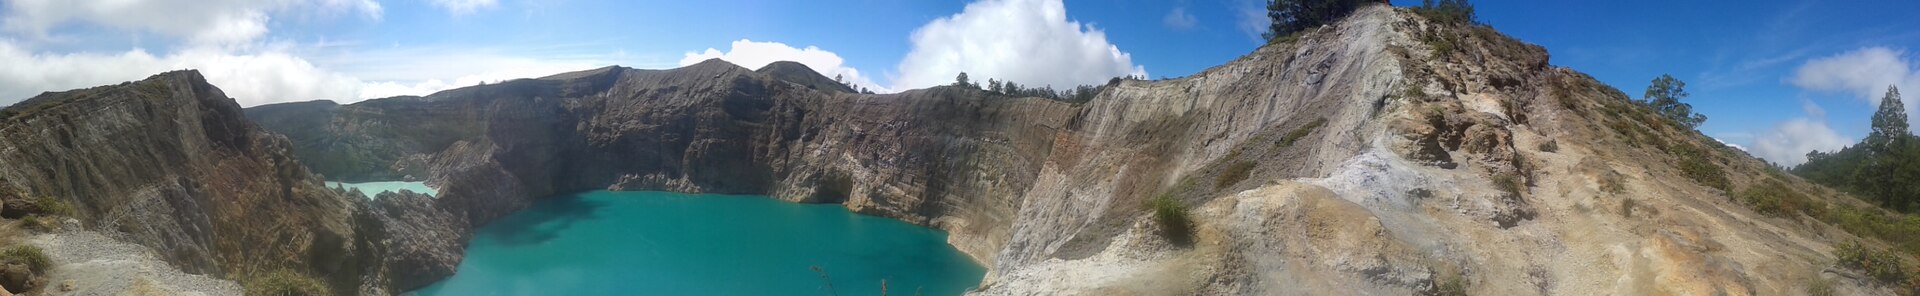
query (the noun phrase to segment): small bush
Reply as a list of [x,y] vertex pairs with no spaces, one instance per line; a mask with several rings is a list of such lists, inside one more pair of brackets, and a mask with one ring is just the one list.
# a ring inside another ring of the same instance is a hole
[[1174,244],[1184,246],[1192,244],[1193,223],[1188,209],[1170,195],[1162,195],[1150,201],[1149,205],[1153,212],[1153,217],[1159,226],[1160,234]]
[[1468,295],[1464,278],[1456,273],[1448,273],[1439,275],[1434,284],[1427,291],[1422,291],[1421,295],[1428,296],[1464,296]]
[[330,288],[317,279],[294,271],[285,269],[260,275],[256,275],[244,283],[245,295],[303,296],[332,295]]
[[1742,203],[1762,214],[1778,217],[1791,217],[1804,213],[1814,217],[1824,216],[1820,213],[1822,209],[1810,198],[1797,192],[1777,181],[1768,181],[1758,185],[1750,187],[1733,195]]
[[1608,173],[1603,175],[1600,180],[1600,189],[1604,192],[1617,195],[1622,193],[1626,190],[1625,185],[1624,176],[1616,172],[1609,171]]
[[1550,140],[1540,143],[1537,147],[1539,151],[1551,153],[1556,153],[1559,148],[1556,140]]
[[1808,295],[1813,296],[1829,296],[1834,295],[1833,287],[1831,282],[1817,275],[1806,285]]
[[0,250],[0,263],[19,263],[26,264],[30,269],[36,273],[43,273],[51,269],[52,263],[50,257],[45,254],[43,250],[37,247],[28,245],[21,245],[7,248],[4,250]]
[[1631,198],[1627,198],[1622,200],[1620,208],[1620,211],[1624,217],[1632,217],[1634,209],[1638,207],[1637,201]]
[[1216,177],[1215,189],[1221,189],[1238,183],[1248,178],[1250,173],[1258,165],[1254,162],[1248,161],[1240,161],[1228,166],[1221,174]]
[[1525,183],[1520,177],[1512,173],[1497,173],[1491,179],[1493,185],[1498,189],[1509,194],[1518,195],[1525,191]]
[[1678,157],[1678,164],[1683,175],[1701,185],[1722,190],[1728,190],[1730,181],[1728,180],[1724,171],[1720,166],[1712,162],[1713,156],[1698,149],[1690,146],[1675,147],[1673,156]]
[[1856,242],[1849,241],[1836,246],[1835,253],[1838,265],[1850,269],[1863,272],[1870,277],[1883,283],[1891,284],[1904,282],[1908,280],[1907,268],[1898,256],[1888,251],[1868,248]]
[[34,202],[37,207],[45,214],[56,216],[72,216],[73,212],[73,208],[67,203],[65,201],[49,197],[38,197]]
[[36,215],[23,216],[20,222],[21,226],[26,229],[43,232],[51,232],[57,229],[57,224],[49,218],[42,218]]
[[1327,123],[1326,119],[1322,118],[1295,129],[1287,133],[1279,140],[1278,144],[1283,147],[1290,146],[1302,138],[1310,134]]

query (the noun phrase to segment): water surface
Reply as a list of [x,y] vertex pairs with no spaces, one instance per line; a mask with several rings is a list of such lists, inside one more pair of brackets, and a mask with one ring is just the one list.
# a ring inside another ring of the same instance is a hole
[[[758,196],[699,195],[656,192],[619,192],[597,191],[545,199],[526,210],[505,217],[479,229],[454,277],[419,290],[417,295],[835,295],[881,295],[880,280],[885,279],[891,295],[913,295],[918,288],[923,295],[957,295],[978,284],[985,270],[945,243],[946,233],[890,219],[854,214],[837,205],[796,204]],[[827,282],[812,268],[825,270]]]
[[348,183],[334,182],[329,181],[324,184],[329,188],[335,188],[358,189],[362,192],[369,198],[374,198],[379,193],[389,191],[398,192],[402,189],[431,196],[437,196],[438,192],[433,188],[428,186],[423,182],[390,181],[380,182]]

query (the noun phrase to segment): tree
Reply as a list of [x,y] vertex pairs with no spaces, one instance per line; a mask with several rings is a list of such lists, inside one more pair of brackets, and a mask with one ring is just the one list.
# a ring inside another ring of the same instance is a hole
[[1680,123],[1690,128],[1696,128],[1706,121],[1707,117],[1701,114],[1693,113],[1691,105],[1680,101],[1691,94],[1684,90],[1685,83],[1669,75],[1663,74],[1662,76],[1654,79],[1646,91],[1640,103],[1652,108],[1657,114]]
[[1433,0],[1423,0],[1422,6],[1414,8],[1414,11],[1433,21],[1451,23],[1464,23],[1469,24],[1478,22],[1476,13],[1472,5],[1465,0],[1440,0],[1437,2]]
[[1908,122],[1903,103],[1897,88],[1891,86],[1881,101],[1879,108],[1872,117],[1872,131],[1867,138],[1865,143],[1874,154],[1888,153],[1892,151],[1892,142],[1899,138],[1910,135]]
[[1269,31],[1262,36],[1269,40],[1273,40],[1278,37],[1286,36],[1334,22],[1372,1],[1362,0],[1269,0],[1267,8],[1270,22]]
[[978,88],[969,81],[968,75],[964,72],[960,72],[956,78],[956,82],[954,86],[970,88]]

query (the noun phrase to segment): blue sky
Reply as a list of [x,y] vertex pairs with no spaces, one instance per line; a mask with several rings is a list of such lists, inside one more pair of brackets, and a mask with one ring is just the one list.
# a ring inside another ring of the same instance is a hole
[[[1027,85],[1097,83],[1117,75],[1182,76],[1231,60],[1259,46],[1258,31],[1265,26],[1261,0],[1086,1],[1030,0],[937,1],[857,0],[784,1],[387,0],[0,0],[0,62],[11,66],[0,70],[0,105],[38,93],[134,80],[165,70],[195,67],[245,105],[318,99],[349,101],[403,94],[420,94],[467,85],[617,64],[641,68],[670,68],[717,56],[749,67],[790,58],[883,92],[950,81],[953,72],[966,71],[976,78],[1012,79]],[[1587,72],[1637,98],[1651,78],[1666,73],[1688,82],[1696,110],[1711,117],[1701,131],[1771,160],[1791,164],[1807,150],[1837,148],[1861,137],[1884,84],[1920,85],[1920,28],[1920,1],[1853,1],[1841,6],[1812,1],[1744,1],[1736,5],[1691,1],[1630,1],[1476,1],[1482,20],[1508,34],[1549,48],[1553,64]]]

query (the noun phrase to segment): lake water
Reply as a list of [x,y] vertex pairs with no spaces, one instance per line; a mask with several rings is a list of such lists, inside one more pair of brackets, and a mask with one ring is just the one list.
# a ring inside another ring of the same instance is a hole
[[[980,283],[985,270],[945,242],[946,233],[894,220],[851,213],[838,205],[788,203],[760,196],[703,195],[656,192],[619,192],[597,191],[545,199],[526,209],[496,221],[478,230],[455,276],[417,291],[417,295],[881,295],[881,279],[885,279],[891,295],[913,295],[918,288],[923,295],[958,295]],[[815,266],[825,271],[827,280],[813,270]]]
[[379,193],[387,191],[397,192],[403,189],[432,196],[438,196],[438,192],[433,188],[428,186],[423,182],[411,182],[399,181],[379,182],[349,183],[333,182],[329,181],[324,184],[329,188],[337,188],[358,189],[362,192],[369,198],[373,198]]

